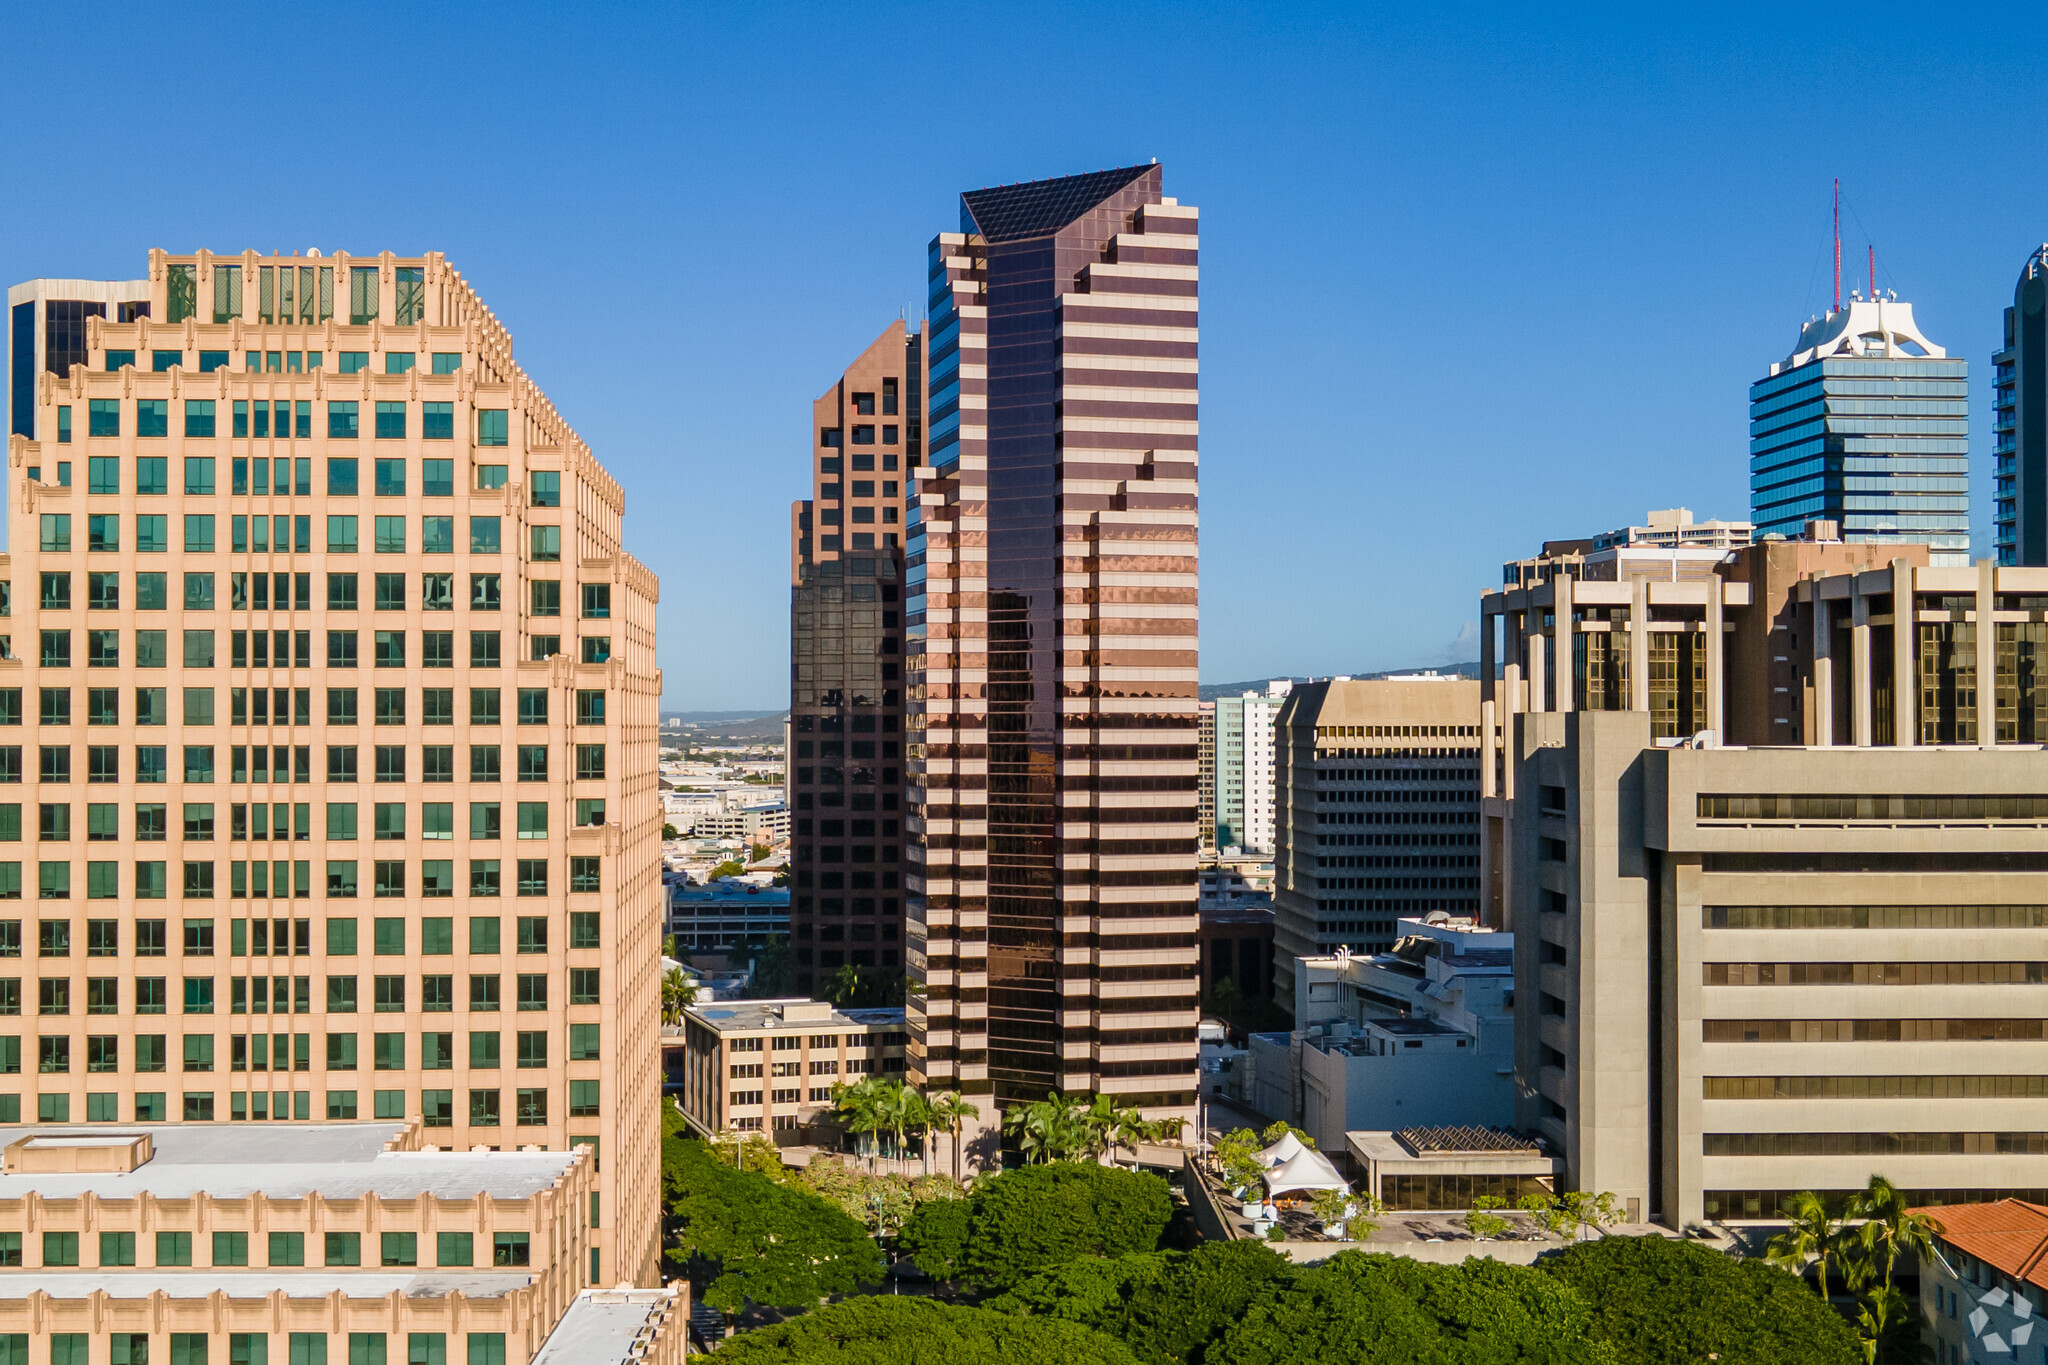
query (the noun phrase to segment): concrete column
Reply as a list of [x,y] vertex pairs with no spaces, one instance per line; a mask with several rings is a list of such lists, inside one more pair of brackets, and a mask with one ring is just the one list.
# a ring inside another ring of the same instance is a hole
[[1852,652],[1851,664],[1852,714],[1852,744],[1857,747],[1870,747],[1873,742],[1873,694],[1871,632],[1868,600],[1861,591],[1860,578],[1852,579],[1851,626]]
[[1832,697],[1834,689],[1832,646],[1832,612],[1826,599],[1820,595],[1818,581],[1812,581],[1807,586],[1813,595],[1811,609],[1811,651],[1813,686],[1813,722],[1810,743],[1820,746],[1834,746]]
[[1553,635],[1553,710],[1568,714],[1573,708],[1573,678],[1574,649],[1573,596],[1574,580],[1561,574],[1553,580],[1555,605]]
[[1705,675],[1706,697],[1706,727],[1715,733],[1718,742],[1726,743],[1725,724],[1725,657],[1723,581],[1718,575],[1709,581],[1705,620],[1706,634],[1706,664]]
[[1900,746],[1918,745],[1917,614],[1914,567],[1902,558],[1892,562],[1894,715],[1894,743]]
[[1649,711],[1648,680],[1649,629],[1648,583],[1638,578],[1631,585],[1631,598],[1628,643],[1630,667],[1629,710]]
[[1497,749],[1494,731],[1494,718],[1497,708],[1495,673],[1496,630],[1499,624],[1497,615],[1486,610],[1492,594],[1482,598],[1480,625],[1480,659],[1481,705],[1480,722],[1481,790],[1482,798],[1494,795],[1495,760]]
[[1527,710],[1533,713],[1551,710],[1546,693],[1546,685],[1549,676],[1546,667],[1546,636],[1539,631],[1532,631],[1528,636],[1529,664],[1529,694]]
[[1502,720],[1502,748],[1506,751],[1502,766],[1501,797],[1512,801],[1515,790],[1515,717],[1523,711],[1523,686],[1519,663],[1511,661],[1505,667],[1504,683],[1507,696],[1507,708]]
[[1980,747],[1991,748],[1997,744],[1997,701],[1995,605],[1995,567],[1993,559],[1985,558],[1977,562],[1978,578],[1976,597],[1976,703],[1978,723],[1978,740]]

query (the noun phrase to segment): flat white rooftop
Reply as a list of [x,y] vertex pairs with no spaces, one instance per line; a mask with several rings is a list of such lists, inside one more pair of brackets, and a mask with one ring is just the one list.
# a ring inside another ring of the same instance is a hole
[[0,1174],[0,1200],[17,1200],[33,1191],[45,1199],[73,1199],[90,1192],[103,1199],[134,1199],[146,1191],[161,1199],[189,1198],[203,1191],[214,1198],[244,1198],[259,1192],[272,1199],[297,1199],[316,1192],[326,1199],[431,1197],[462,1201],[486,1192],[498,1199],[526,1199],[552,1186],[576,1160],[574,1152],[387,1151],[387,1146],[406,1132],[406,1124],[388,1123],[124,1125],[99,1133],[74,1126],[0,1125],[0,1148],[29,1137],[38,1145],[91,1147],[149,1134],[154,1157],[129,1172],[43,1172]]

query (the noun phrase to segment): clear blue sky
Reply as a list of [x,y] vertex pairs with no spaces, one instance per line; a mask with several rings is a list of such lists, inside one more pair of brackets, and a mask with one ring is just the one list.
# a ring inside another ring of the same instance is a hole
[[1562,19],[1525,8],[1435,16],[1412,6],[397,6],[185,8],[9,6],[0,266],[7,278],[138,276],[148,247],[446,251],[514,332],[519,358],[628,489],[627,545],[662,576],[661,653],[670,708],[767,708],[787,701],[787,502],[803,491],[809,402],[901,308],[922,308],[925,243],[956,224],[958,190],[1159,158],[1169,192],[1203,208],[1203,677],[1213,680],[1449,662],[1502,558],[1680,503],[1703,515],[1746,515],[1746,389],[1824,302],[1828,178],[1844,180],[1852,278],[1874,235],[1881,282],[1913,302],[1928,335],[1973,362],[1978,544],[1988,541],[1988,364],[2023,256],[2048,236],[2042,13],[1974,6],[1583,11]]

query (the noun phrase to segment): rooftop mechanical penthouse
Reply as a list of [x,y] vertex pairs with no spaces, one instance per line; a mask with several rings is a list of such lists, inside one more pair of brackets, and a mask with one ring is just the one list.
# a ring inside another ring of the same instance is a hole
[[[155,253],[121,320],[85,315],[82,350],[51,349],[9,446],[10,556],[0,561],[10,611],[0,633],[0,1121],[258,1123],[419,1118],[437,1146],[595,1148],[591,1279],[655,1283],[658,881],[656,579],[622,548],[623,491],[514,360],[510,334],[442,256],[225,256]],[[17,287],[52,308],[63,281]]]

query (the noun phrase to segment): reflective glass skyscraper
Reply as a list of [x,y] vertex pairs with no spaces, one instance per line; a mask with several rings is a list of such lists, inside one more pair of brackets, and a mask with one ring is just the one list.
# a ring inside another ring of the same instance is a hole
[[1797,535],[1811,519],[1835,520],[1846,542],[1926,544],[1934,565],[1967,565],[1970,550],[1967,361],[1952,357],[1918,331],[1910,305],[1890,296],[1873,299],[1853,298],[1803,327],[1794,352],[1751,386],[1751,506],[1756,535]]
[[1994,356],[1994,549],[2000,565],[2048,566],[2048,242],[2030,254],[2016,283],[2013,305],[2004,311],[2003,346]]

